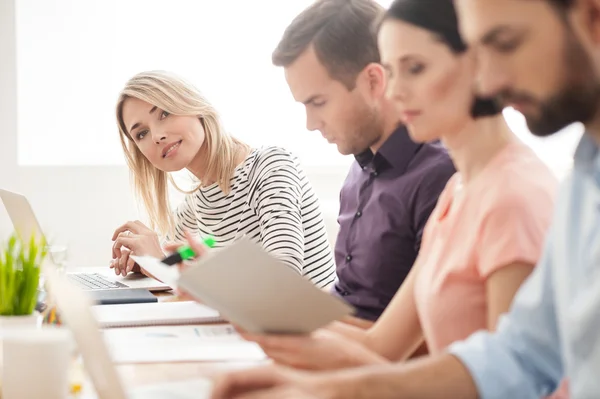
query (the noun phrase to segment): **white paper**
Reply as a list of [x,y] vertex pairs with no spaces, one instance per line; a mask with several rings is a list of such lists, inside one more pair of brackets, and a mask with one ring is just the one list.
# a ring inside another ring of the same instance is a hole
[[174,339],[170,338],[140,338],[136,340],[124,339],[106,339],[113,362],[120,364],[145,363],[194,362],[259,361],[268,359],[261,348],[254,343],[243,341],[210,341],[191,338]]
[[190,324],[211,323],[221,319],[219,312],[211,308],[193,301],[179,301],[177,302],[166,302],[131,304],[101,305],[92,306],[92,310],[97,321],[100,326],[105,328],[114,327],[122,327],[152,325],[173,325]]
[[351,313],[354,309],[342,300],[326,293],[298,274],[251,239],[242,238],[218,251],[210,251],[210,256],[203,256],[192,264],[181,270],[181,275],[175,280],[174,268],[165,265],[155,258],[138,258],[138,263],[152,273],[156,273],[158,278],[164,278],[171,285],[176,285],[197,300],[219,311],[223,318],[238,325],[248,332],[263,333],[309,333]]
[[234,329],[230,324],[217,324],[215,325],[193,325],[171,326],[152,326],[124,328],[106,329],[102,331],[103,335],[106,340],[131,340],[136,341],[140,339],[157,338],[169,338],[175,340],[179,339],[206,340],[213,342],[217,340],[222,341],[243,341],[243,339]]

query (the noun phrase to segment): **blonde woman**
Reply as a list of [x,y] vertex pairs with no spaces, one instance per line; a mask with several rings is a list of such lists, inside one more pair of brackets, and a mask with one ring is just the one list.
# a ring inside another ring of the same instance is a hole
[[[196,236],[211,234],[215,237],[218,246],[224,246],[245,235],[257,240],[268,251],[319,287],[326,287],[335,280],[335,267],[317,197],[295,157],[283,148],[268,146],[255,149],[225,133],[217,112],[195,87],[173,74],[161,71],[139,73],[128,81],[120,95],[116,111],[121,141],[137,194],[143,201],[152,223],[149,228],[139,221],[128,222],[116,229],[113,238],[113,260],[110,266],[118,274],[126,275],[139,269],[129,254],[162,257],[164,253],[159,237],[182,242],[186,230]],[[171,213],[167,192],[169,173],[186,169],[198,180],[198,188],[188,193],[183,203]]]

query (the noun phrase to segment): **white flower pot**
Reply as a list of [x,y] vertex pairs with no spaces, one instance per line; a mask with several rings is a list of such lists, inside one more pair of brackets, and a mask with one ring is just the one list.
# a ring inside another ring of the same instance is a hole
[[40,314],[35,310],[34,313],[29,315],[17,316],[0,316],[0,338],[3,334],[3,332],[13,329],[34,328],[38,328],[40,325]]
[[41,316],[39,312],[35,311],[32,315],[16,316],[0,316],[0,387],[1,384],[3,356],[2,343],[4,336],[15,330],[32,329],[36,329],[41,327]]

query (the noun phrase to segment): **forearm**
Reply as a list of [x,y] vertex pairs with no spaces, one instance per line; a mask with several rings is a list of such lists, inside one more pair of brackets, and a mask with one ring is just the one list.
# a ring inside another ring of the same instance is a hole
[[467,370],[458,359],[451,355],[443,355],[433,358],[429,357],[402,364],[386,365],[380,365],[346,371],[337,378],[336,384],[338,388],[332,397],[350,399],[393,399],[397,398],[410,399],[421,399],[449,397],[456,399],[476,399],[478,395],[474,382]]
[[334,322],[327,327],[327,329],[359,343],[366,346],[367,340],[367,330],[354,325],[343,322]]
[[378,337],[376,332],[369,328],[362,328],[357,323],[335,322],[326,327],[329,330],[335,332],[362,345],[385,359],[392,361],[402,361],[408,359],[419,347],[423,342],[422,335],[420,329],[416,329],[413,334],[400,334],[404,338],[399,342],[394,342],[387,339],[383,339]]
[[342,323],[350,326],[359,328],[360,329],[365,331],[374,326],[374,322],[369,320],[363,319],[353,316],[348,316],[340,320]]

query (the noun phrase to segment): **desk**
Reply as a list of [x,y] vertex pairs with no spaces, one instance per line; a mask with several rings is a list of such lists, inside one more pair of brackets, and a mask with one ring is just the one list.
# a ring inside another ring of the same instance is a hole
[[[193,379],[204,376],[209,377],[225,371],[256,366],[265,363],[264,361],[243,362],[235,361],[229,361],[225,362],[187,362],[175,363],[171,362],[165,363],[121,364],[116,366],[121,377],[128,387],[133,388],[147,385]],[[170,291],[165,292],[157,292],[155,294],[161,302],[177,301],[181,300]],[[83,391],[88,391],[89,387],[85,386]],[[224,323],[217,323],[213,325],[224,325]]]
[[122,377],[123,381],[127,381],[127,385],[134,388],[146,385],[168,382],[187,380],[203,376],[210,377],[222,372],[227,371],[244,368],[255,367],[261,363],[249,362],[244,363],[238,362],[206,362],[202,363],[196,362],[188,363],[141,364],[121,365],[116,367]]

